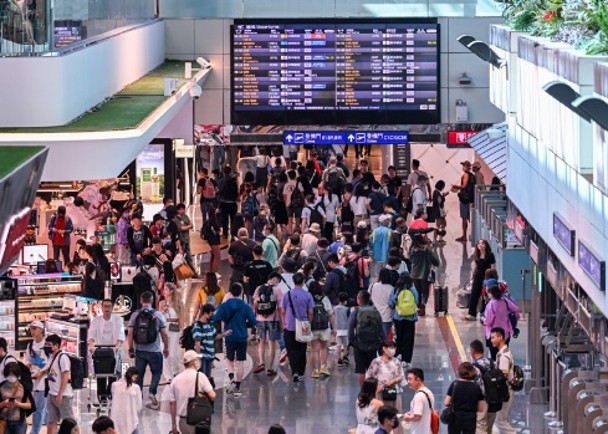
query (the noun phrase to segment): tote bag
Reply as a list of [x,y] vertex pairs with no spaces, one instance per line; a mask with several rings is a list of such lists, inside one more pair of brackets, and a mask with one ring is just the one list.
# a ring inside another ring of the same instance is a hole
[[312,342],[313,336],[310,321],[306,320],[301,320],[297,318],[297,314],[292,301],[291,292],[288,292],[289,301],[293,314],[295,318],[295,338],[297,342],[304,343]]

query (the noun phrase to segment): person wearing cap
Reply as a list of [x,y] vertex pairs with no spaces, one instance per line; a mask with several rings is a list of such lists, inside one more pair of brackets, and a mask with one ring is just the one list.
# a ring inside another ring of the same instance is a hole
[[380,271],[386,264],[392,234],[392,230],[390,229],[391,221],[391,216],[383,214],[379,218],[380,226],[373,231],[370,237],[370,246],[372,250],[372,255],[373,263],[371,277],[375,280],[378,276]]
[[476,161],[476,162],[472,164],[472,169],[474,176],[475,174],[476,185],[485,185],[485,181],[483,173],[481,171],[481,166],[480,162]]
[[307,256],[311,256],[315,254],[317,247],[318,240],[321,232],[321,226],[317,223],[312,223],[309,228],[308,232],[301,236],[301,244],[302,250],[306,251]]
[[216,394],[206,375],[198,371],[200,364],[199,356],[197,352],[193,350],[188,350],[183,354],[182,361],[185,369],[173,379],[169,387],[168,392],[169,405],[172,424],[171,434],[194,434],[195,430],[195,426],[187,424],[186,420],[188,400],[195,397],[197,388],[200,394],[205,394],[211,402],[216,399]]
[[467,160],[461,162],[463,173],[460,184],[453,184],[452,188],[458,191],[458,195],[460,206],[460,215],[462,222],[462,236],[456,239],[456,241],[465,242],[467,238],[468,223],[470,219],[470,206],[474,201],[475,176],[471,172],[471,162]]
[[45,422],[46,416],[45,377],[42,373],[48,362],[48,358],[44,350],[45,342],[45,333],[44,324],[37,320],[30,323],[29,327],[30,333],[33,339],[27,346],[25,354],[25,364],[31,371],[34,384],[32,394],[34,399],[36,410],[32,416],[32,428],[30,433],[39,434],[43,423]]
[[71,234],[74,229],[72,219],[66,215],[66,206],[59,206],[56,213],[51,218],[48,227],[48,234],[52,244],[53,250],[53,260],[59,260],[60,251],[62,253],[64,266],[70,261],[70,248]]
[[366,378],[374,378],[378,380],[378,386],[377,399],[381,399],[384,402],[388,401],[394,404],[400,391],[400,384],[405,378],[402,365],[399,359],[395,357],[396,352],[396,348],[395,344],[392,340],[386,339],[383,343],[380,351],[380,355],[372,361],[366,372]]
[[[277,375],[277,371],[274,365],[276,348],[276,343],[280,340],[281,330],[280,305],[283,294],[280,284],[281,282],[281,275],[276,272],[272,272],[268,279],[267,284],[258,286],[253,295],[253,308],[256,314],[256,327],[259,340],[258,347],[258,351],[259,365],[251,371],[256,374],[266,371],[267,376],[272,378]],[[265,358],[266,347],[267,343],[269,348],[268,368],[266,370]]]

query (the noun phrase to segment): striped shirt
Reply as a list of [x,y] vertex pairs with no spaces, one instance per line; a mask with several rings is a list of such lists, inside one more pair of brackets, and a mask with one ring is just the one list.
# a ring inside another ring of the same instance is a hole
[[192,330],[193,338],[195,342],[200,342],[201,346],[201,352],[202,358],[206,360],[210,360],[214,359],[215,355],[215,346],[214,339],[217,333],[215,326],[211,322],[204,323],[197,321],[194,326]]

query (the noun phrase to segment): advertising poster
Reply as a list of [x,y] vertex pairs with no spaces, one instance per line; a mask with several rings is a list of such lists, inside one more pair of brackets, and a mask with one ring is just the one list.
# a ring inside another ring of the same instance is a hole
[[7,40],[20,44],[34,45],[46,43],[47,35],[47,4],[46,0],[0,0],[0,16],[0,37]]
[[136,159],[136,169],[137,179],[136,192],[137,196],[141,198],[143,204],[161,204],[165,189],[165,174],[164,170],[165,164],[164,157],[165,149],[164,145],[152,144],[148,144]]

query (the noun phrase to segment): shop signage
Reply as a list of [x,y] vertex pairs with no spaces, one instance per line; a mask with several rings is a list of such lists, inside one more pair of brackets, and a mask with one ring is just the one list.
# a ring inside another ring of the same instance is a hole
[[409,135],[408,131],[351,131],[344,132],[328,131],[285,131],[283,134],[283,145],[290,145],[373,145],[371,144],[386,145],[405,144],[409,143]]
[[558,275],[556,267],[554,266],[552,262],[548,261],[547,262],[547,271],[546,276],[547,280],[550,284],[554,290],[558,291]]
[[553,234],[556,239],[560,245],[564,248],[569,255],[573,257],[575,249],[575,231],[568,226],[563,218],[557,213],[553,213]]
[[534,263],[538,265],[539,263],[539,250],[538,246],[534,241],[530,240],[529,243],[529,254]]
[[195,145],[186,145],[184,139],[173,139],[175,158],[194,158],[195,152]]
[[477,135],[480,131],[460,131],[448,130],[447,135],[447,148],[467,148],[471,146],[468,141],[471,136]]
[[606,269],[605,271],[606,262],[589,247],[579,239],[578,244],[578,264],[600,290],[605,292],[606,286]]
[[409,174],[410,164],[410,144],[399,144],[392,147],[393,154],[393,164],[395,167],[398,176],[403,179],[407,178]]
[[526,227],[526,223],[521,215],[518,215],[515,220],[514,228],[514,232],[516,237],[520,243],[524,244],[524,232]]

